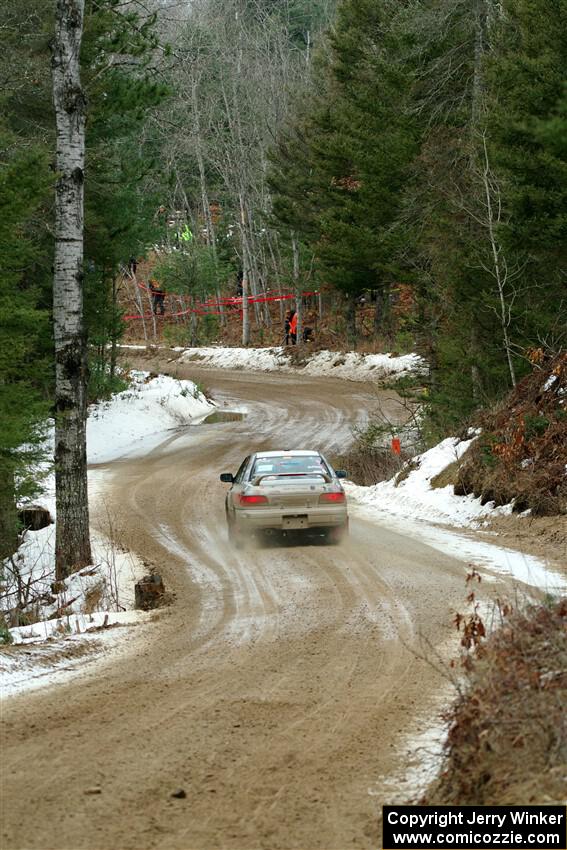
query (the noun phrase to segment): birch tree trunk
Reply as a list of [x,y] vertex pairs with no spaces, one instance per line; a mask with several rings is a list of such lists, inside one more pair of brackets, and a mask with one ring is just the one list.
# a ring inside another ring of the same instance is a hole
[[241,194],[240,199],[240,213],[243,269],[242,290],[242,346],[247,347],[250,342],[249,293],[250,259],[246,228],[244,204],[243,199]]
[[[192,111],[194,123],[195,153],[197,159],[201,191],[201,201],[207,234],[206,242],[212,249],[216,270],[217,262],[217,248],[215,227],[211,213],[210,200],[208,195],[205,165],[202,148],[202,138],[197,90],[197,80],[193,80],[191,88]],[[216,282],[217,307],[220,314],[221,325],[227,324],[223,305],[221,301],[221,289],[217,277]],[[186,207],[190,206],[187,200]]]
[[481,176],[485,196],[486,218],[485,226],[487,230],[492,260],[492,267],[487,269],[495,281],[498,295],[499,307],[498,313],[501,326],[503,345],[506,355],[512,386],[516,387],[517,382],[516,378],[512,352],[512,345],[509,328],[511,323],[514,294],[508,294],[509,274],[506,259],[502,252],[502,247],[497,237],[497,229],[500,224],[502,205],[499,187],[491,171],[486,134],[485,131],[482,135],[482,141],[484,162]]
[[58,581],[92,562],[89,531],[86,450],[87,383],[88,375],[86,342],[83,324],[83,223],[85,132],[86,101],[80,83],[80,54],[85,0],[57,0],[55,34],[52,57],[53,97],[56,116],[56,165],[59,176],[56,188],[55,215],[55,244],[53,310],[56,368],[55,409],[56,539],[56,576]]
[[245,247],[242,252],[244,256],[243,265],[242,292],[242,346],[247,347],[250,343],[250,326],[249,303],[249,268],[248,253]]
[[112,386],[116,372],[117,364],[117,346],[120,335],[119,323],[117,319],[118,311],[118,288],[116,274],[113,272],[111,287],[112,304],[111,323],[111,345],[109,367],[109,375]]

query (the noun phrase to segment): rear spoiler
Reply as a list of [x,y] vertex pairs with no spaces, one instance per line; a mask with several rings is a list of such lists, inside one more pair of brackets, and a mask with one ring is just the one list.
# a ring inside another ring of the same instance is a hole
[[258,486],[266,478],[294,477],[298,478],[299,477],[305,478],[306,477],[322,477],[326,483],[331,483],[332,477],[326,473],[317,471],[312,473],[267,473],[260,475],[254,477],[251,482],[253,486]]

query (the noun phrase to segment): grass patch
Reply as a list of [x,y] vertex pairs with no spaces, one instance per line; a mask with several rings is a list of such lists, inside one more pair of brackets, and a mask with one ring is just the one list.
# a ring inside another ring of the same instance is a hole
[[456,486],[459,481],[459,475],[460,461],[456,460],[450,464],[444,469],[430,480],[430,485],[432,489],[441,489],[451,485]]
[[567,510],[567,412],[564,407],[567,396],[567,354],[563,352],[535,366],[533,372],[522,380],[508,397],[495,407],[480,414],[475,424],[482,432],[463,457],[455,490],[457,496],[472,492],[483,504],[492,500],[498,505],[513,503],[515,511],[520,512],[529,509],[533,516],[551,516],[565,514]]
[[0,645],[9,645],[13,643],[13,639],[3,614],[0,612]]
[[[365,426],[355,427],[353,431],[354,441],[349,450],[333,459],[333,466],[346,470],[350,480],[361,486],[369,486],[391,478],[401,471],[411,455],[408,447],[414,438],[414,422],[411,418],[408,425],[393,424],[379,411]],[[404,446],[399,455],[392,451],[391,442],[395,436],[403,440]]]
[[[565,710],[567,703],[567,597],[559,601],[549,600],[521,611],[511,611],[505,606],[500,606],[501,626],[487,638],[479,637],[478,620],[475,627],[477,636],[473,650],[466,654],[466,680],[460,696],[448,716],[449,728],[443,772],[420,803],[430,805],[495,805],[562,804],[567,794],[565,767],[567,760],[567,721]],[[470,623],[465,623],[462,632],[465,644]]]
[[419,461],[415,459],[409,459],[404,465],[401,470],[397,474],[394,482],[394,486],[398,487],[401,483],[407,479],[411,473],[419,468]]
[[349,451],[332,459],[333,466],[338,469],[345,469],[348,474],[348,478],[356,484],[364,486],[369,486],[388,479],[398,472],[403,461],[389,449],[355,444]]

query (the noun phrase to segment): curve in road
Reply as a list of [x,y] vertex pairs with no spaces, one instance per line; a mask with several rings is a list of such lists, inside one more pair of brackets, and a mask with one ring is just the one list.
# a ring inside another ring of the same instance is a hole
[[[249,408],[244,421],[201,426],[176,433],[147,456],[116,461],[108,466],[105,497],[124,544],[158,568],[175,594],[175,603],[134,634],[131,653],[77,681],[8,700],[4,706],[2,758],[5,794],[3,847],[7,848],[237,848],[362,848],[378,846],[379,796],[376,791],[378,778],[403,770],[397,745],[410,725],[426,714],[430,701],[445,682],[434,661],[452,644],[451,611],[462,606],[465,565],[413,540],[369,523],[353,521],[351,539],[340,547],[277,542],[238,553],[229,546],[224,525],[224,488],[217,479],[221,471],[234,471],[250,449],[313,448],[332,453],[349,442],[352,428],[377,403],[392,418],[400,411],[394,395],[359,384],[276,375],[247,375],[178,368],[178,376],[204,380],[222,406]],[[187,795],[181,800],[170,795],[181,787]]]

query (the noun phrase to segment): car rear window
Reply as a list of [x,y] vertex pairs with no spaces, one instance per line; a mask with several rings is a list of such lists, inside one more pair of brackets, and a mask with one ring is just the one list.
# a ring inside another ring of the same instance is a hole
[[329,469],[323,460],[319,455],[311,455],[307,456],[285,456],[267,457],[257,456],[252,470],[251,477],[262,475],[330,475]]

